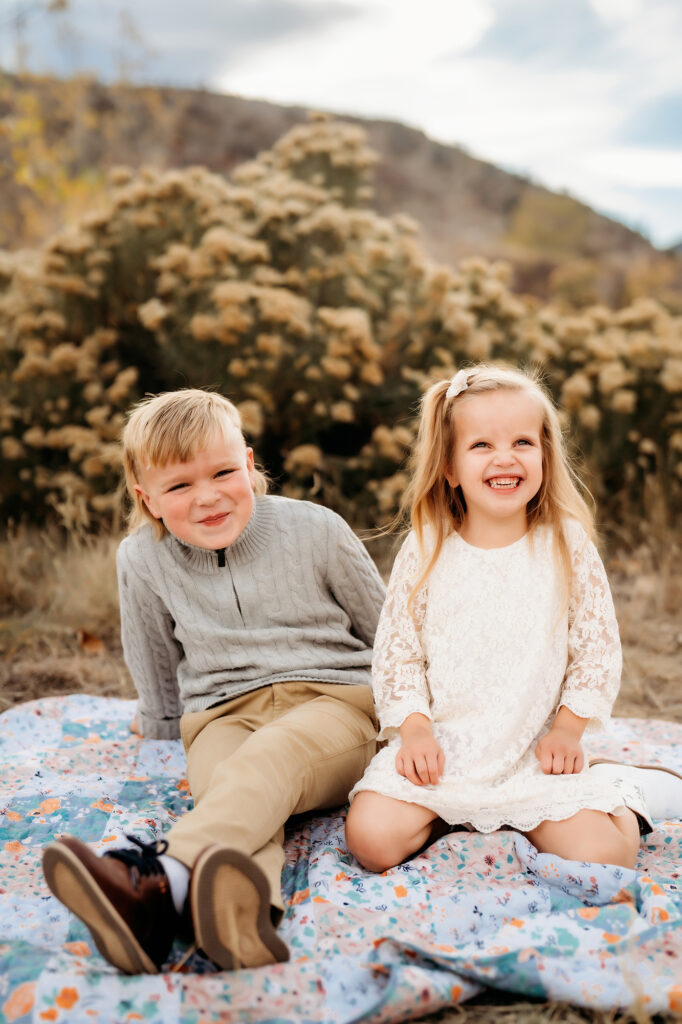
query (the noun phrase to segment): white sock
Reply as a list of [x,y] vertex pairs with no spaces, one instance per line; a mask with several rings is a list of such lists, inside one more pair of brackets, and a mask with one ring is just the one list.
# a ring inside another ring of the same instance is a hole
[[168,878],[172,897],[175,908],[178,914],[182,914],[188,891],[190,875],[190,870],[186,865],[175,858],[167,854],[163,854],[157,858],[162,865]]
[[657,766],[641,767],[619,763],[615,764],[606,763],[593,765],[589,768],[590,773],[599,773],[611,779],[620,778],[632,780],[640,788],[650,816],[657,819],[682,819],[682,777]]

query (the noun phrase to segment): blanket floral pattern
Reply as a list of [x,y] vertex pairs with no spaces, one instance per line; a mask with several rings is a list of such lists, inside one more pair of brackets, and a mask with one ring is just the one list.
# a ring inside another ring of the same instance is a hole
[[[657,822],[657,829],[644,840],[636,871],[566,861],[538,853],[524,838],[507,830],[486,835],[454,832],[413,860],[377,877],[362,870],[344,849],[344,810],[290,822],[287,834],[287,860],[283,881],[287,910],[280,932],[292,951],[290,962],[256,970],[220,972],[196,953],[179,971],[152,976],[124,977],[99,956],[85,927],[51,896],[41,876],[41,847],[66,831],[101,849],[124,844],[127,831],[147,840],[160,837],[190,805],[180,741],[145,741],[129,732],[134,702],[77,695],[18,705],[0,716],[0,1022],[61,1022],[88,1024],[141,1021],[151,1024],[215,1024],[226,1019],[277,1024],[350,1024],[359,1020],[379,1024],[418,1018],[467,999],[489,987],[596,1008],[643,1008],[649,1013],[682,1009],[682,821]],[[640,763],[660,762],[682,771],[682,724],[630,719],[613,721],[599,739],[592,738],[589,753]],[[177,964],[186,950],[177,942],[172,955]]]

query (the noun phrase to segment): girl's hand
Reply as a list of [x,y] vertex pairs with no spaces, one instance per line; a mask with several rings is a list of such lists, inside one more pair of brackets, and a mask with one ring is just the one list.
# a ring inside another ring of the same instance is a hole
[[407,718],[400,728],[402,745],[396,757],[395,764],[397,772],[416,785],[437,784],[443,772],[445,759],[442,749],[433,735],[429,719],[423,715],[415,713]]
[[579,738],[571,729],[563,728],[555,724],[549,732],[541,738],[536,747],[535,754],[539,761],[544,774],[575,774],[580,772],[584,765],[584,757]]
[[141,736],[142,734],[140,730],[139,724],[139,720],[137,714],[136,714],[133,719],[129,726],[131,733],[136,734]]

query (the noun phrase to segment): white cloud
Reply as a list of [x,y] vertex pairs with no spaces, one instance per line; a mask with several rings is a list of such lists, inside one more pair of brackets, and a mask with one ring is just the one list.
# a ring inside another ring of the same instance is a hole
[[587,169],[619,186],[654,188],[682,188],[682,150],[675,151],[646,148],[624,147],[611,147],[601,150],[597,149],[586,155],[583,162]]
[[[441,0],[365,0],[362,14],[352,21],[300,35],[285,46],[265,46],[219,76],[216,84],[227,91],[352,114],[395,119],[419,127],[438,140],[465,145],[474,155],[528,175],[552,188],[565,189],[597,207],[646,225],[655,237],[661,238],[660,211],[655,223],[647,224],[645,193],[638,199],[634,190],[665,186],[682,187],[681,156],[674,150],[637,150],[611,145],[624,121],[645,102],[682,88],[682,63],[679,56],[682,8],[671,0],[590,0],[593,9],[609,30],[607,42],[590,63],[577,68],[563,65],[552,68],[514,59],[512,44],[509,56],[479,57],[474,48],[494,21],[497,0],[465,0],[445,6]],[[682,222],[668,227],[682,237]]]
[[617,23],[626,21],[640,14],[644,8],[644,0],[590,0],[590,5],[598,16],[608,23]]
[[[561,18],[537,22],[542,0],[336,0],[231,0],[227,5],[195,0],[189,25],[186,4],[176,0],[146,0],[133,15],[147,41],[159,51],[147,72],[170,84],[198,84],[272,101],[406,122],[445,142],[464,145],[475,155],[526,174],[556,189],[567,189],[591,204],[631,219],[633,214],[659,238],[667,199],[660,189],[669,188],[672,206],[666,240],[682,235],[682,201],[675,202],[674,189],[682,196],[681,143],[672,137],[676,127],[670,99],[682,92],[682,3],[678,0],[562,0]],[[92,0],[74,0],[69,8],[84,66],[113,74],[121,43],[115,26],[119,0],[94,5]],[[38,53],[42,25],[42,61],[56,49],[47,45],[56,21],[36,14],[31,23],[36,29],[31,40]],[[653,141],[660,149],[642,149],[643,141]],[[12,46],[0,39],[0,56]],[[638,135],[638,148],[624,144]],[[656,198],[644,193],[651,188],[659,189]]]
[[[441,0],[422,0],[417,7],[411,0],[366,0],[362,16],[347,23],[300,35],[283,47],[279,45],[265,46],[242,62],[235,62],[215,79],[215,84],[226,90],[279,97],[294,102],[301,99],[301,89],[327,95],[333,89],[343,97],[346,85],[357,77],[377,81],[400,77],[411,82],[413,89],[419,90],[419,75],[449,54],[465,51],[476,43],[490,23],[492,12],[486,0],[462,0],[445,8]],[[311,6],[323,0],[306,0]]]

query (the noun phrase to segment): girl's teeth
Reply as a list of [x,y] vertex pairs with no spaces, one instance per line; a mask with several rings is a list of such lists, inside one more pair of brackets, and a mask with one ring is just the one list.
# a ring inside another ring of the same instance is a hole
[[511,478],[509,479],[502,479],[492,480],[488,481],[491,487],[496,488],[515,488],[518,482],[518,478]]

